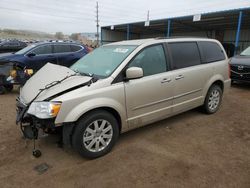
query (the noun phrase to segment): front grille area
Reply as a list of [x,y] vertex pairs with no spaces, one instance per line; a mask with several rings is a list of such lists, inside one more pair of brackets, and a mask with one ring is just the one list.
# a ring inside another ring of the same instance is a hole
[[250,82],[250,66],[242,65],[230,65],[231,69],[231,78],[232,80],[245,81]]
[[232,72],[234,72],[240,74],[249,73],[250,75],[250,66],[244,65],[230,65],[231,67]]

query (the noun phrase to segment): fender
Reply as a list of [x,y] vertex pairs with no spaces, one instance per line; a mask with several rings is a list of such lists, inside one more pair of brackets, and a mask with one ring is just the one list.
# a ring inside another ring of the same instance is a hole
[[71,111],[64,113],[61,114],[59,113],[55,121],[55,124],[58,126],[63,123],[71,122],[75,122],[85,114],[90,111],[93,110],[100,108],[111,108],[117,112],[120,115],[121,119],[121,132],[125,132],[128,128],[128,127],[125,115],[123,114],[126,114],[126,108],[123,107],[125,106],[115,100],[110,98],[94,98],[96,99],[91,99],[79,104],[72,109],[71,110]]

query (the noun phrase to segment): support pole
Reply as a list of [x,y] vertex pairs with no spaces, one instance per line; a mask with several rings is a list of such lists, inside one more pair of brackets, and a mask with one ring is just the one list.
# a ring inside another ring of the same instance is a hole
[[103,45],[103,40],[102,42],[103,38],[103,29],[101,27],[101,29],[100,33],[101,31],[100,36],[100,45]]
[[171,25],[171,21],[172,20],[168,19],[168,23],[167,32],[167,37],[170,37],[170,33]]
[[240,32],[241,28],[242,18],[243,13],[241,10],[239,13],[238,23],[236,35],[235,44],[235,48],[234,53],[235,55],[237,51],[239,46]]
[[130,26],[131,25],[127,24],[127,40],[131,39],[130,38]]
[[97,1],[96,4],[96,27],[97,31],[96,35],[97,39],[97,46],[99,46],[99,6]]

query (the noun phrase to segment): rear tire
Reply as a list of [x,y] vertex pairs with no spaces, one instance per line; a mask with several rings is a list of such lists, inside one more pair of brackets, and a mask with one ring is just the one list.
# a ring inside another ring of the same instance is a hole
[[116,119],[113,115],[106,111],[102,110],[99,110],[91,112],[78,121],[73,134],[72,139],[72,146],[80,155],[84,157],[93,159],[94,158],[100,157],[110,152],[117,140],[119,136],[119,132],[118,123]]
[[207,94],[205,100],[203,107],[203,108],[205,112],[205,113],[209,114],[213,114],[213,113],[217,112],[221,104],[222,100],[222,95],[223,93],[221,87],[217,85],[212,85],[209,89]]

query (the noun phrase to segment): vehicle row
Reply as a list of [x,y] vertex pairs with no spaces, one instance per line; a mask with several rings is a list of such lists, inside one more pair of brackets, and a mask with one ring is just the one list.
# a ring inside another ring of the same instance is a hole
[[83,45],[77,43],[67,42],[43,42],[41,43],[33,44],[26,47],[14,53],[0,57],[0,85],[2,93],[6,90],[11,90],[14,84],[19,84],[23,85],[32,74],[37,71],[47,63],[50,62],[50,63],[64,66],[69,67],[78,60],[84,56],[89,52],[89,49]]

